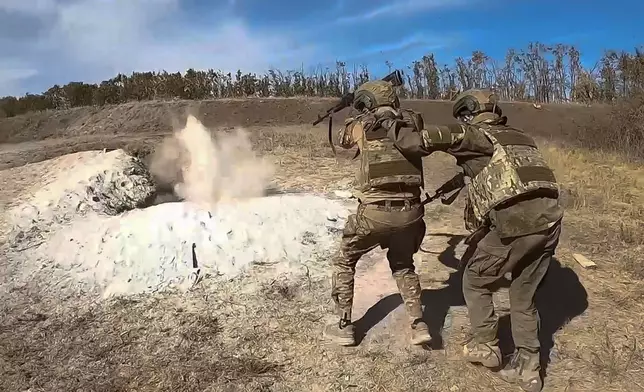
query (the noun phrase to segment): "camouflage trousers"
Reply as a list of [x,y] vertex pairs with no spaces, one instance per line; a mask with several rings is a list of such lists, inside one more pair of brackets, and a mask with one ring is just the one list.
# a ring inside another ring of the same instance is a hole
[[471,324],[473,338],[480,343],[497,343],[498,317],[495,313],[492,294],[506,273],[510,272],[512,276],[509,291],[511,324],[513,341],[516,347],[537,353],[541,347],[538,337],[539,318],[534,299],[536,290],[546,274],[559,241],[561,230],[561,219],[547,230],[524,236],[501,239],[494,230],[484,230],[477,240],[470,243],[463,258],[465,265],[463,276],[463,292]]
[[404,208],[395,206],[387,207],[371,204],[360,204],[356,213],[349,216],[343,232],[340,254],[333,259],[332,291],[331,295],[336,306],[336,312],[341,318],[351,321],[354,292],[355,271],[358,260],[365,254],[379,246],[383,249],[387,249],[387,258],[394,278],[405,305],[407,312],[412,319],[422,319],[422,310],[420,301],[421,291],[419,278],[415,271],[413,256],[419,249],[425,235],[426,227],[423,219],[424,207],[419,205]]

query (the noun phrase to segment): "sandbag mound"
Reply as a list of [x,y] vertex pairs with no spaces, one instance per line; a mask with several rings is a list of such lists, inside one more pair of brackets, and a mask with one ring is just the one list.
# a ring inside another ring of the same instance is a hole
[[119,149],[108,152],[102,151],[88,151],[71,154],[39,163],[42,167],[42,180],[37,189],[28,190],[22,203],[8,211],[13,228],[10,238],[15,243],[23,243],[34,239],[54,230],[61,225],[89,213],[115,215],[141,206],[153,196],[155,189],[154,184],[147,169],[140,160]]
[[63,289],[86,293],[93,292],[104,297],[114,295],[152,292],[173,288],[184,290],[193,284],[190,276],[198,270],[201,276],[230,278],[238,276],[253,264],[270,264],[273,272],[288,273],[305,265],[311,274],[327,275],[329,258],[338,247],[340,234],[349,211],[341,202],[311,195],[280,195],[219,204],[215,210],[209,211],[187,202],[168,203],[131,211],[118,217],[90,216],[57,233],[47,245],[34,250],[30,258],[41,260],[31,273],[43,273]]

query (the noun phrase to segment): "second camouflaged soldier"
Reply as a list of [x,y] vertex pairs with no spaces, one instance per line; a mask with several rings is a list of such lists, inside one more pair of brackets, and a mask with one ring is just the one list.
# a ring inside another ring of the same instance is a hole
[[340,145],[347,150],[358,145],[360,153],[360,168],[356,178],[356,196],[360,203],[355,214],[350,215],[343,233],[340,254],[333,260],[332,297],[336,306],[338,321],[324,327],[324,336],[341,345],[355,345],[355,340],[352,313],[356,264],[362,256],[379,246],[387,251],[387,258],[410,320],[412,344],[419,345],[429,343],[431,339],[427,324],[422,320],[421,293],[419,278],[415,271],[413,256],[419,249],[425,235],[424,210],[420,198],[423,183],[422,164],[420,160],[407,160],[394,147],[387,137],[387,132],[374,122],[374,113],[387,113],[391,116],[402,118],[398,98],[391,83],[383,81],[371,81],[363,84],[354,93],[353,109],[358,115],[348,118],[340,132]]
[[511,361],[498,375],[506,381],[516,383],[525,391],[539,391],[542,387],[538,333],[538,315],[534,302],[535,292],[547,271],[559,240],[563,210],[559,203],[559,188],[552,170],[548,166],[532,138],[518,129],[508,126],[495,94],[486,90],[470,90],[462,93],[454,100],[453,115],[459,123],[447,125],[424,125],[423,129],[399,120],[386,120],[383,125],[389,129],[389,137],[403,154],[412,159],[419,159],[436,151],[443,151],[455,157],[465,176],[470,178],[465,218],[466,226],[472,233],[466,242],[469,246],[464,259],[463,292],[468,310],[472,331],[472,340],[463,347],[466,360],[492,368],[501,367],[502,360],[497,337],[498,319],[495,315],[492,294],[496,284],[508,273],[512,275],[509,293],[512,336],[517,349]]

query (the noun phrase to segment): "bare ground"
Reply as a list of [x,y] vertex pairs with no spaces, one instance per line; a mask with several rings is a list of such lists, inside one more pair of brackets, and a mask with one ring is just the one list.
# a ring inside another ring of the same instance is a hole
[[[328,280],[280,278],[253,291],[247,287],[247,280],[238,279],[215,286],[205,281],[188,295],[160,294],[96,303],[80,298],[59,299],[49,295],[39,281],[19,287],[9,284],[11,259],[0,260],[2,271],[0,313],[0,390],[15,391],[283,391],[517,391],[497,379],[492,372],[462,362],[458,353],[468,325],[455,266],[463,250],[462,198],[452,205],[431,204],[427,213],[428,234],[416,264],[421,275],[426,316],[435,337],[432,349],[408,347],[404,313],[382,251],[374,252],[359,264],[356,310],[358,335],[364,338],[356,348],[336,348],[323,343],[321,330],[331,309]],[[644,390],[644,353],[639,343],[644,337],[642,323],[644,288],[641,258],[644,242],[644,174],[639,166],[627,165],[618,158],[588,151],[566,149],[542,140],[546,154],[568,192],[564,232],[558,254],[537,297],[542,319],[542,343],[547,350],[546,391],[607,391]],[[285,190],[303,190],[324,193],[347,186],[355,164],[344,150],[336,163],[325,143],[324,129],[292,124],[279,127],[252,126],[255,146],[277,164],[276,186]],[[0,161],[21,162],[0,173],[0,199],[7,207],[39,177],[25,162],[39,161],[54,151],[59,154],[91,148],[129,145],[143,156],[149,143],[167,131],[142,135],[104,136],[65,135],[65,139],[0,146]],[[454,166],[450,157],[438,154],[426,160],[428,190],[452,176]],[[511,353],[507,296],[503,289],[496,298],[500,311],[504,352]],[[596,270],[581,269],[570,256],[574,252],[584,253],[599,265]],[[554,107],[563,114],[549,124],[564,123],[571,110],[587,109]]]

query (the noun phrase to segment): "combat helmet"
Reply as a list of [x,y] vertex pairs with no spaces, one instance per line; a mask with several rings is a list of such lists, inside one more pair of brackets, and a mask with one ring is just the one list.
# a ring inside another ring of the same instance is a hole
[[354,108],[360,111],[366,110],[370,111],[382,106],[390,106],[397,110],[400,106],[400,102],[392,84],[389,82],[381,80],[375,80],[366,82],[359,86],[354,92],[354,97],[353,104]]
[[453,117],[458,118],[465,116],[475,116],[481,113],[488,112],[502,116],[502,111],[498,104],[499,98],[497,94],[488,89],[469,89],[456,96],[454,105],[453,106]]

